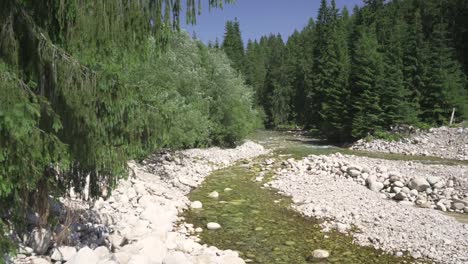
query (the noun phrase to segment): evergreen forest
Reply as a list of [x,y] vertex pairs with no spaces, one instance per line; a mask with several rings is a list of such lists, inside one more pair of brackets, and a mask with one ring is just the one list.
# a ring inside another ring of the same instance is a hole
[[[27,215],[36,211],[40,217],[39,226],[50,223],[50,201],[68,194],[70,189],[81,194],[89,179],[90,199],[109,193],[122,177],[128,176],[127,165],[128,160],[140,160],[161,149],[179,149],[214,146],[233,146],[259,127],[274,129],[297,126],[316,131],[330,141],[344,143],[389,130],[393,125],[433,126],[447,124],[454,107],[456,122],[468,118],[468,2],[464,0],[364,0],[365,6],[339,10],[334,1],[322,0],[318,16],[287,39],[273,34],[243,43],[240,20],[227,21],[224,39],[219,43],[205,45],[181,30],[181,23],[195,24],[204,4],[216,9],[235,2],[231,0],[186,1],[176,0],[107,1],[103,0],[1,0],[0,5],[0,256],[15,249],[8,230],[26,228]],[[181,21],[181,11],[185,14],[185,21]]]
[[455,107],[455,120],[462,121],[468,114],[467,104],[468,42],[468,2],[461,0],[446,1],[434,0],[396,0],[392,1],[376,0],[366,0],[364,7],[355,7],[351,13],[345,8],[338,10],[334,1],[322,0],[316,20],[311,19],[306,27],[284,40],[281,35],[268,35],[256,40],[248,40],[247,47],[243,48],[239,21],[227,22],[225,38],[221,47],[232,61],[232,66],[245,75],[246,83],[255,90],[255,102],[263,109],[266,126],[272,128],[287,128],[296,125],[317,131],[323,136],[335,142],[347,142],[386,131],[396,125],[408,125],[423,127],[447,124]]

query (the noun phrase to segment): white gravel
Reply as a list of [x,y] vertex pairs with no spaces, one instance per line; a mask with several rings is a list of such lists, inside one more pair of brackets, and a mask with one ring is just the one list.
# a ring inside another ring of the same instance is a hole
[[401,140],[390,142],[378,139],[368,142],[366,140],[362,139],[355,143],[350,149],[359,150],[380,152],[389,153],[397,153],[409,155],[418,155],[439,157],[449,159],[468,160],[468,128],[452,128],[443,127],[439,128],[433,128],[428,131],[419,132]]
[[468,167],[432,166],[400,161],[392,161],[337,155],[328,156],[310,156],[300,161],[288,160],[283,169],[278,169],[276,178],[269,185],[292,197],[297,210],[305,215],[320,218],[327,219],[323,225],[324,229],[336,228],[341,232],[347,232],[351,226],[357,227],[360,231],[352,234],[359,245],[371,245],[377,248],[400,255],[404,251],[417,258],[421,257],[428,258],[441,263],[468,263],[468,224],[461,223],[439,211],[412,206],[409,200],[398,203],[387,198],[386,194],[370,190],[348,174],[341,171],[343,165],[349,168],[354,164],[360,172],[371,175],[376,172],[376,168],[384,165],[390,170],[409,177],[428,174],[438,174],[442,177],[466,178]]

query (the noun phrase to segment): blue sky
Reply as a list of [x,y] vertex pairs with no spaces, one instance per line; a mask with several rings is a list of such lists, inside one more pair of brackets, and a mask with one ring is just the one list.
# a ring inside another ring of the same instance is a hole
[[[203,7],[202,15],[197,18],[197,25],[193,26],[185,25],[185,20],[183,20],[182,27],[192,35],[193,30],[203,42],[214,41],[218,37],[221,43],[224,33],[225,21],[232,20],[237,17],[240,23],[244,43],[249,39],[258,39],[263,35],[267,35],[271,33],[280,33],[285,40],[293,33],[295,29],[301,30],[307,23],[310,17],[316,17],[320,4],[320,0],[238,0],[234,5],[225,5],[223,10],[212,9],[210,13],[207,6],[209,1],[202,1]],[[336,0],[337,6],[340,8],[346,5],[351,12],[355,5],[362,5],[362,0]]]

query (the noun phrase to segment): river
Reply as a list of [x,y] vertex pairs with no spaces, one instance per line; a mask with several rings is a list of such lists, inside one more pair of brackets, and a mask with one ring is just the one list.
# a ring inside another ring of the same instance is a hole
[[[278,194],[273,190],[263,187],[264,182],[269,180],[268,174],[261,183],[254,180],[260,171],[259,162],[264,161],[266,157],[261,157],[254,161],[245,161],[231,167],[216,172],[206,179],[203,184],[192,192],[189,197],[191,201],[200,200],[203,204],[203,209],[187,211],[184,215],[186,222],[192,223],[197,227],[205,227],[208,222],[216,222],[221,224],[222,228],[215,231],[204,230],[200,235],[202,243],[213,245],[222,249],[232,249],[238,251],[247,262],[256,263],[310,263],[312,251],[316,249],[324,249],[330,252],[331,256],[323,263],[407,263],[412,261],[409,257],[396,257],[370,247],[364,247],[353,244],[352,235],[345,235],[337,232],[323,233],[317,220],[304,217],[291,208],[291,202],[289,198]],[[427,157],[412,157],[400,155],[358,152],[326,145],[319,141],[308,138],[296,133],[263,131],[251,136],[251,139],[274,151],[268,158],[279,160],[291,157],[298,158],[312,154],[319,155],[327,155],[338,152],[379,158],[413,160],[427,163],[456,164],[460,162]],[[220,192],[219,199],[209,198],[209,193],[214,191]]]

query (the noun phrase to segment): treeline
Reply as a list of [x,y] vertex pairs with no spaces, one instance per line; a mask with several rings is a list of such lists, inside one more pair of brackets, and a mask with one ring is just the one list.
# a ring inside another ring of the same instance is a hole
[[[193,41],[185,34],[177,33],[179,25],[180,1],[61,1],[49,0],[43,1],[11,0],[0,3],[0,263],[3,253],[9,251],[15,236],[7,233],[14,228],[27,228],[26,215],[39,214],[38,225],[44,226],[48,224],[50,200],[66,194],[71,187],[78,193],[83,190],[89,177],[89,192],[92,197],[98,196],[105,190],[109,191],[126,172],[128,160],[142,158],[158,149],[200,147],[215,145],[225,146],[235,144],[260,123],[253,107],[253,91],[231,66],[223,51],[210,49],[201,43]],[[188,0],[188,17],[193,23],[197,5],[194,0]],[[216,7],[227,1],[209,1],[210,6]]]
[[401,0],[397,1],[367,0],[362,8],[355,7],[351,16],[346,8],[338,10],[334,2],[322,1],[316,21],[312,20],[301,32],[297,31],[284,43],[280,35],[265,36],[255,41],[249,40],[246,50],[238,44],[240,37],[238,20],[227,25],[225,39],[222,45],[238,70],[244,74],[248,84],[256,91],[256,102],[263,107],[266,117],[265,123],[270,127],[290,126],[294,124],[317,129],[328,139],[341,142],[363,137],[369,134],[387,130],[393,125],[404,124],[421,126],[446,124],[452,113],[452,109],[456,108],[456,120],[460,121],[468,115],[467,96],[468,48],[466,44],[468,40],[468,6],[464,0],[443,1],[437,0]]

